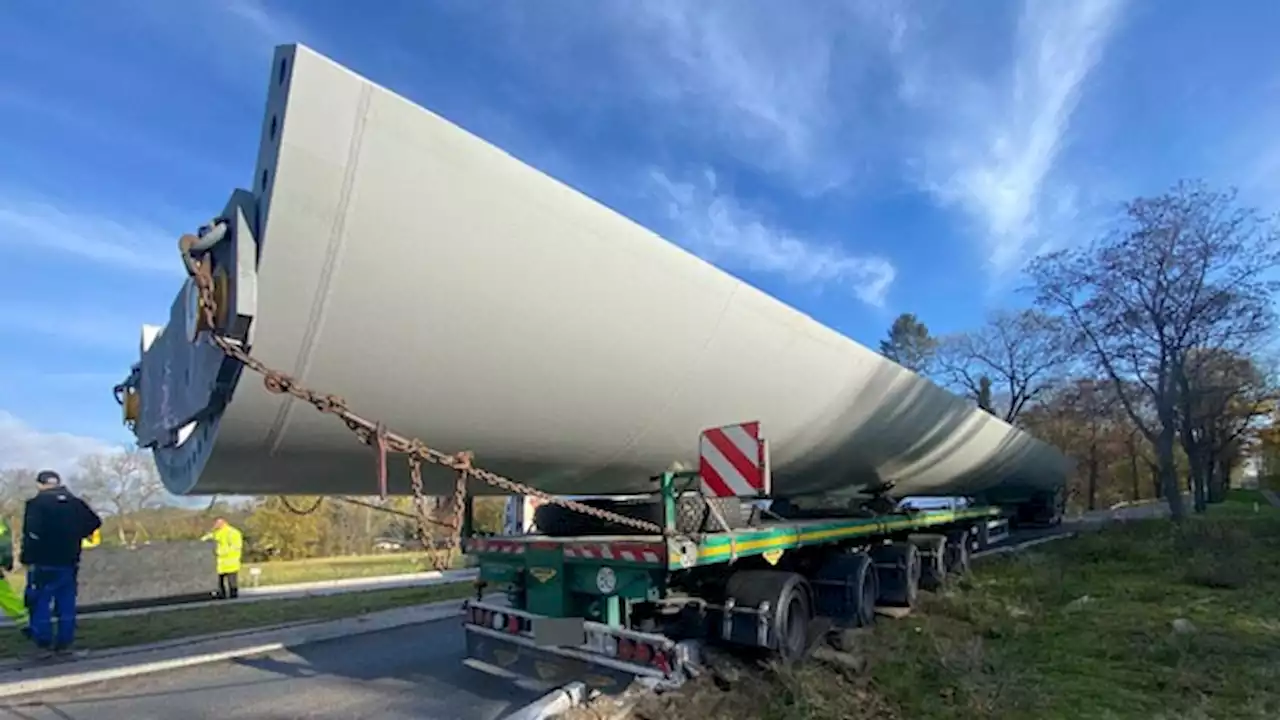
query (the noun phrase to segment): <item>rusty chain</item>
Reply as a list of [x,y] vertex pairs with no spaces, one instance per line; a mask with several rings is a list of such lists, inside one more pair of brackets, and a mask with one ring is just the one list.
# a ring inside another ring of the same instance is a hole
[[317,497],[315,503],[308,509],[304,510],[300,510],[294,507],[289,499],[283,495],[279,496],[281,504],[289,513],[300,516],[307,516],[313,514],[320,509],[324,499],[323,497]]
[[460,546],[467,480],[469,476],[495,488],[517,495],[532,497],[546,503],[651,534],[668,535],[674,534],[657,524],[557,497],[473,465],[470,452],[447,453],[431,448],[421,441],[396,434],[352,411],[341,397],[309,389],[287,374],[273,369],[251,354],[239,343],[216,332],[218,315],[210,258],[198,259],[192,252],[200,238],[187,234],[180,239],[179,246],[185,269],[196,287],[199,313],[209,340],[225,354],[262,376],[265,389],[274,394],[286,394],[310,404],[321,413],[335,415],[367,446],[385,439],[387,451],[405,454],[410,465],[411,484],[421,537],[429,550],[434,546],[427,524],[426,499],[421,477],[421,465],[427,463],[449,468],[458,473],[453,500],[453,519],[446,542],[447,562]]

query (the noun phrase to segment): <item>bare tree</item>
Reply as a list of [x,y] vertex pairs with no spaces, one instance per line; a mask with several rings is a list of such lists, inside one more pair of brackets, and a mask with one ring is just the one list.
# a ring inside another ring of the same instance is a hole
[[1068,405],[1074,409],[1077,416],[1084,419],[1086,456],[1086,508],[1091,511],[1097,509],[1097,500],[1101,476],[1102,451],[1101,442],[1107,431],[1111,428],[1117,397],[1107,382],[1094,379],[1080,379],[1065,390],[1064,397]]
[[980,330],[943,337],[940,342],[936,362],[939,373],[946,382],[973,398],[988,401],[987,410],[1013,424],[1028,404],[1044,392],[1057,380],[1068,359],[1068,346],[1063,322],[1057,318],[1030,308],[1019,312],[1000,311],[991,315]]
[[[1175,454],[1179,425],[1179,384],[1188,354],[1195,348],[1220,348],[1257,338],[1271,329],[1274,319],[1270,298],[1277,286],[1265,274],[1280,264],[1276,251],[1277,227],[1250,210],[1237,208],[1234,194],[1213,192],[1198,183],[1181,183],[1164,195],[1131,201],[1115,231],[1082,249],[1065,250],[1040,257],[1028,268],[1040,307],[1060,314],[1086,351],[1112,383],[1129,416],[1155,448],[1160,481],[1174,518],[1181,519],[1185,513],[1178,487]],[[1140,407],[1145,399],[1151,403],[1154,420]]]
[[909,313],[903,313],[893,323],[888,333],[888,337],[880,342],[880,351],[882,355],[908,369],[923,375],[929,372],[937,346],[937,340],[931,336],[928,327],[917,319],[916,315]]
[[17,468],[0,470],[0,514],[10,519],[11,524],[21,521],[26,500],[34,494],[36,471]]
[[127,531],[132,530],[135,538],[145,531],[136,516],[141,511],[162,506],[166,491],[149,452],[140,448],[120,452],[91,455],[80,459],[77,471],[71,480],[77,493],[106,513],[116,515],[120,521],[117,527],[121,543],[126,544],[130,542]]

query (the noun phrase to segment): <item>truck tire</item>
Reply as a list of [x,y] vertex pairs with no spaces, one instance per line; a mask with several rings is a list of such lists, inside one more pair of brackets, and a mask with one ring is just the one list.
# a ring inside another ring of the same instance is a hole
[[677,507],[676,530],[678,534],[685,535],[722,531],[724,529],[711,510],[713,506],[729,525],[729,529],[739,529],[747,523],[744,515],[742,499],[737,497],[720,498],[716,497],[706,497],[696,493],[686,493],[677,498]]
[[921,588],[928,591],[935,591],[941,587],[945,581],[946,576],[945,553],[947,538],[943,535],[927,534],[911,535],[910,542],[918,548],[921,568],[920,584]]
[[919,552],[915,545],[909,542],[896,542],[875,547],[871,553],[876,567],[879,590],[878,604],[909,608],[914,607],[918,599],[921,569]]
[[1034,496],[1027,502],[1017,506],[1014,518],[1019,527],[1055,527],[1061,524],[1064,518],[1066,509],[1066,493],[1064,488],[1059,488],[1055,491],[1039,493]]
[[971,566],[970,539],[971,532],[966,530],[952,532],[948,534],[945,553],[945,565],[947,574],[952,577],[959,578],[967,575]]
[[[768,620],[770,631],[766,646],[785,664],[803,659],[810,647],[810,627],[813,617],[811,591],[803,576],[796,573],[772,570],[749,570],[733,573],[726,585],[726,594],[740,607],[759,608],[762,603],[769,603]],[[755,617],[744,614],[739,617],[754,625]],[[760,647],[751,633],[750,645]]]
[[813,581],[815,614],[830,617],[838,628],[859,628],[873,625],[875,618],[875,607],[880,594],[874,564],[869,554],[859,552],[851,554],[838,554],[828,557],[816,573]]

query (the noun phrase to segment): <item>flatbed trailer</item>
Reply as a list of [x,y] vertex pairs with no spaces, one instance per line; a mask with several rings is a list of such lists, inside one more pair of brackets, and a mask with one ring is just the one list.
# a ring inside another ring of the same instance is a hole
[[[803,656],[828,632],[867,626],[886,608],[910,609],[921,590],[937,589],[947,577],[967,573],[971,552],[994,540],[993,533],[1007,523],[1005,509],[984,506],[923,510],[890,507],[853,516],[783,517],[762,509],[761,497],[715,497],[695,473],[666,473],[653,479],[659,488],[650,502],[606,503],[610,510],[648,511],[667,530],[663,534],[633,534],[597,523],[590,533],[555,532],[467,538],[465,549],[480,565],[475,599],[467,602],[463,615],[468,667],[542,687],[578,681],[596,690],[619,689],[642,677],[655,686],[675,687],[699,671],[703,647],[709,643],[774,654],[788,661]],[[538,524],[560,525],[567,515],[543,505]]]

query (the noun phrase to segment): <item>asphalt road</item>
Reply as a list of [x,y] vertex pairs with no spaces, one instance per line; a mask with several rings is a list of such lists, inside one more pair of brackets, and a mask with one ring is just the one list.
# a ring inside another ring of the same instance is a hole
[[537,695],[460,665],[464,649],[460,622],[455,618],[411,627],[318,643],[258,657],[73,689],[32,700],[0,704],[0,720],[242,720],[272,720],[377,718],[384,720],[493,720],[535,699]]

